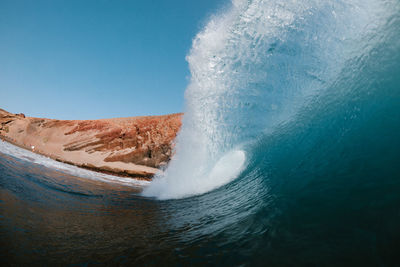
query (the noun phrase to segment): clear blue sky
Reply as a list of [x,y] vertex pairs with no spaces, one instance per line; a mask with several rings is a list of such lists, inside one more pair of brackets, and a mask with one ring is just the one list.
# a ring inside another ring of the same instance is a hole
[[190,50],[192,39],[202,27],[210,15],[225,5],[228,0],[145,0],[139,1],[61,0],[0,0],[0,107],[14,113],[22,112],[29,116],[63,119],[89,119],[162,114],[181,112],[183,108],[184,93],[189,77],[188,66],[185,57]]

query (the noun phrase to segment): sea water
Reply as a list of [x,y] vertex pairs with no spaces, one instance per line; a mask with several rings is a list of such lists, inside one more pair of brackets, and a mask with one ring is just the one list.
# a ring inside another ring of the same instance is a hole
[[186,93],[186,106],[182,129],[177,139],[175,156],[164,173],[160,173],[153,183],[137,185],[104,177],[66,170],[61,167],[45,165],[34,154],[22,155],[12,147],[0,146],[0,261],[5,264],[76,265],[80,266],[109,265],[157,265],[288,266],[396,266],[400,264],[400,207],[400,5],[398,1],[255,1],[234,1],[215,15],[194,39],[191,51],[188,56],[192,77]]

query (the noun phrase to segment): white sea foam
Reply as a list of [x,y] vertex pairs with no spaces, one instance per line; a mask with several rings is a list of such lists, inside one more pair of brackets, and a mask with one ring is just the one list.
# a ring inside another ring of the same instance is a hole
[[[189,175],[191,179],[182,179],[171,188],[170,180],[161,178],[156,179],[152,182],[151,187],[146,188],[146,194],[155,195],[160,199],[166,199],[181,198],[193,195],[193,191],[197,194],[202,194],[219,187],[233,180],[241,173],[245,166],[246,157],[245,156],[245,152],[241,150],[236,150],[228,153],[219,159],[210,171],[206,174],[202,173],[202,177],[196,177],[197,172],[193,172]],[[168,190],[164,189],[168,188]]]
[[55,169],[68,174],[79,177],[99,181],[109,183],[116,183],[127,186],[131,186],[135,187],[147,185],[150,182],[126,178],[124,178],[106,174],[95,172],[77,167],[75,166],[59,162],[44,156],[36,154],[30,151],[20,148],[9,143],[8,142],[0,141],[0,152],[23,160],[42,165],[49,168]]

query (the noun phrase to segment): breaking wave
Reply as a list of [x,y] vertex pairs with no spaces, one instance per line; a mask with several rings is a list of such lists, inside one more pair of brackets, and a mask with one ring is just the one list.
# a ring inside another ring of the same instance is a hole
[[[362,117],[362,111],[353,101],[366,98],[370,100],[378,94],[377,83],[393,78],[386,68],[394,62],[393,55],[399,54],[398,21],[399,5],[394,1],[357,0],[347,1],[296,1],[234,0],[224,10],[212,16],[202,31],[194,38],[191,50],[187,58],[191,73],[191,80],[186,92],[186,105],[182,128],[177,138],[176,153],[165,172],[158,174],[155,180],[143,190],[143,194],[161,199],[178,198],[201,194],[219,187],[246,173],[263,167],[262,156],[268,154],[269,146],[259,146],[274,136],[282,135],[282,128],[289,127],[294,131],[300,127],[325,127],[335,123],[327,119],[323,125],[313,125],[315,112],[340,115],[343,111],[338,103],[354,103],[345,109],[353,119]],[[330,132],[324,132],[326,141],[331,141],[331,135],[340,129],[332,128]],[[289,157],[297,151],[287,151]],[[389,94],[399,93],[392,90]],[[314,141],[305,139],[305,143]]]

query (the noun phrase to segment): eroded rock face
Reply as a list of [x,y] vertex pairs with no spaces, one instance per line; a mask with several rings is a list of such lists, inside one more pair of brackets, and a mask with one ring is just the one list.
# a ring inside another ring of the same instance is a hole
[[167,164],[173,153],[174,140],[181,125],[182,114],[175,114],[160,116],[133,117],[96,120],[57,120],[27,117],[23,114],[12,114],[0,108],[0,136],[8,141],[28,149],[34,146],[36,152],[61,161],[84,167],[89,167],[93,169],[99,168],[110,173],[114,170],[133,174],[134,165],[146,167],[137,172],[141,176],[148,177],[152,175],[161,167]]
[[94,132],[94,138],[87,139],[83,138],[64,145],[64,150],[69,151],[84,150],[90,154],[96,151],[103,152],[110,152],[105,159],[106,162],[112,162],[119,161],[127,163],[133,163],[157,168],[169,161],[172,154],[173,141],[181,125],[180,114],[173,114],[171,115],[120,119],[116,122],[111,120],[99,120],[79,121],[73,129],[65,133],[65,135],[92,133]]

